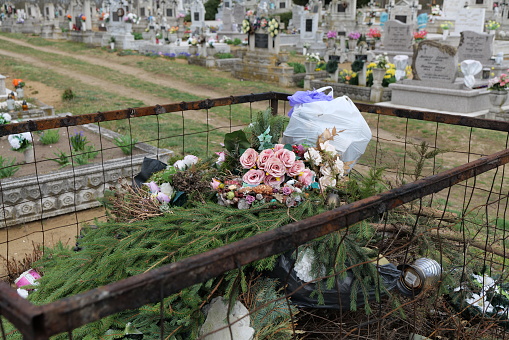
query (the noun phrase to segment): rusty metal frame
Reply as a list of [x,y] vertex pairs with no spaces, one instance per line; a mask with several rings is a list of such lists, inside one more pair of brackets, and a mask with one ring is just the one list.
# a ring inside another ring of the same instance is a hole
[[[341,207],[216,249],[98,288],[41,306],[36,306],[21,298],[7,283],[0,283],[0,313],[16,326],[26,339],[46,339],[53,335],[70,331],[78,327],[124,310],[140,307],[147,304],[160,301],[161,296],[167,296],[183,289],[254,261],[292,249],[306,242],[392,209],[414,200],[437,192],[485,172],[509,163],[509,148],[455,168]],[[233,97],[169,105],[107,112],[73,117],[55,118],[8,125],[0,130],[0,135],[39,130],[162,113],[204,108],[270,99],[272,108],[277,112],[277,100],[287,100],[287,94],[279,93],[264,94]],[[369,104],[356,103],[360,110],[379,114],[454,124],[509,132],[509,123],[411,110],[396,110]]]

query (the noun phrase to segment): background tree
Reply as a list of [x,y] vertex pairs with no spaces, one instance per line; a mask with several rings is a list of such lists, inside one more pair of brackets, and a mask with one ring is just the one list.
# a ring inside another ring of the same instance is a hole
[[219,0],[208,0],[204,5],[206,12],[205,16],[205,20],[215,20],[215,16],[218,12],[218,8],[220,4],[221,1]]

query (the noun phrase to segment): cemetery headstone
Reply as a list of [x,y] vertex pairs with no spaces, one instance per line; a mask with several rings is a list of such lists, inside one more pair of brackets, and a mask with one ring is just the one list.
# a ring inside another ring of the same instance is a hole
[[233,23],[237,24],[241,24],[245,16],[246,11],[244,6],[236,3],[233,8]]
[[223,24],[222,29],[222,31],[232,31],[233,17],[232,9],[230,8],[225,8],[223,9],[222,20]]
[[476,60],[484,64],[489,63],[492,56],[493,52],[494,35],[483,33],[478,33],[471,31],[464,31],[459,34],[461,35],[457,53],[458,55],[458,61],[461,62],[465,60]]
[[470,31],[481,33],[484,31],[485,17],[485,8],[461,8],[457,13],[456,20],[454,28],[453,26],[455,32]]
[[412,63],[413,80],[431,81],[438,83],[452,83],[455,81],[458,63],[456,52],[456,48],[448,45],[441,44],[435,41],[426,40],[414,46],[414,51]]
[[383,36],[382,35],[384,50],[391,51],[410,51],[412,44],[413,35],[412,34],[412,25],[402,23],[398,21],[391,20],[386,22]]

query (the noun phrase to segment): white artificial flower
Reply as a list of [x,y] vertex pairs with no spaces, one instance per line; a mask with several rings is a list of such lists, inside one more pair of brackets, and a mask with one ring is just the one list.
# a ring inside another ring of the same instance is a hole
[[180,170],[185,170],[187,167],[186,162],[185,164],[184,160],[179,160],[177,161],[172,165],[176,168]]
[[320,178],[319,179],[319,183],[321,187],[321,188],[332,187],[336,186],[336,181],[335,177],[328,176],[324,176]]
[[332,177],[334,175],[333,171],[329,165],[327,164],[323,164],[325,165],[321,166],[320,171],[321,174],[326,177]]
[[320,165],[322,162],[322,158],[318,150],[317,150],[313,148],[309,148],[306,152],[304,156],[307,161],[311,161],[314,165]]
[[471,298],[469,298],[465,299],[466,302],[471,305],[479,309],[484,313],[492,313],[494,310],[494,308],[489,301],[486,300],[485,295],[480,296],[479,294],[473,293]]
[[171,185],[170,183],[164,183],[159,186],[161,192],[166,195],[171,199],[174,193],[174,189]]
[[329,152],[333,154],[331,155],[335,155],[337,152],[334,146],[329,143],[329,141],[325,141],[324,143],[320,143],[320,149],[325,152]]
[[30,132],[24,132],[20,134],[22,139],[25,139],[29,141],[30,142],[32,142],[32,136]]
[[195,164],[198,163],[198,157],[193,155],[186,155],[183,160],[187,167],[190,167]]
[[18,139],[18,135],[9,135],[8,138],[8,140],[11,146],[14,150],[18,150],[21,146],[21,143],[19,137]]
[[[305,282],[309,282],[315,280],[316,278],[312,273],[312,265],[315,261],[316,258],[313,249],[307,247],[304,251],[300,252],[299,256],[295,264],[294,269],[299,279]],[[324,276],[325,272],[325,268],[322,266],[321,270],[319,274],[320,276]]]
[[343,176],[344,174],[344,164],[342,160],[338,157],[335,161],[333,165],[333,169],[334,173],[340,176]]
[[483,286],[481,290],[485,293],[493,287],[495,286],[495,282],[494,279],[487,275],[482,276],[474,274],[472,274],[473,278]]

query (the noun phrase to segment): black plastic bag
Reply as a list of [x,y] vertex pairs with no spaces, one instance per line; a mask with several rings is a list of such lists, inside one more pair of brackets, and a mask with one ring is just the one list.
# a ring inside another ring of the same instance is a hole
[[166,169],[167,165],[164,163],[158,160],[145,157],[142,164],[140,172],[134,178],[134,184],[140,187],[155,173],[160,171]]
[[[311,295],[316,289],[317,284],[313,283],[306,283],[298,278],[294,269],[295,260],[291,258],[291,251],[280,256],[274,270],[270,272],[269,276],[273,278],[277,278],[281,284],[285,285],[286,290],[285,294],[291,294],[290,298],[292,302],[299,307],[330,309],[340,309],[345,311],[350,310],[351,294],[351,288],[354,281],[353,274],[349,271],[344,279],[337,278],[335,287],[332,289],[320,289],[323,296],[324,304],[319,304],[317,294]],[[389,263],[390,264],[378,266],[378,271],[381,277],[380,283],[384,285],[387,290],[393,289],[401,275],[401,271],[393,264]],[[360,288],[357,294],[357,307],[363,306],[365,300],[362,290]],[[368,300],[375,300],[375,286],[367,288],[369,296]],[[384,291],[380,289],[381,296]]]

